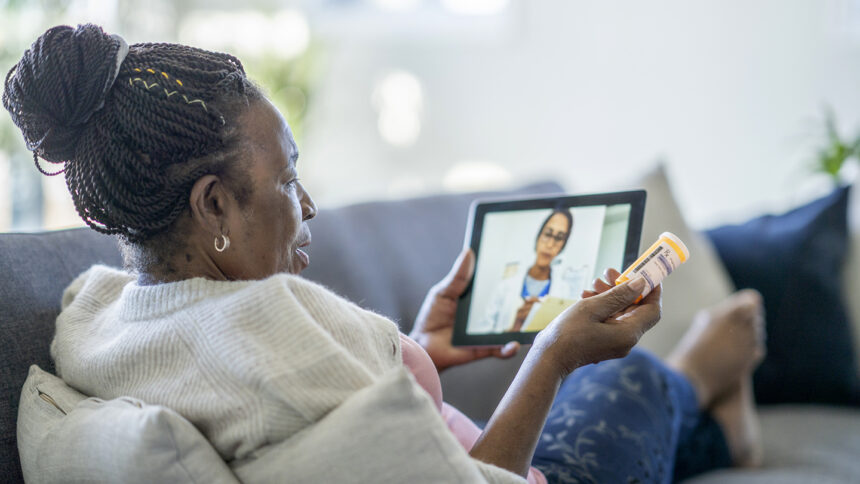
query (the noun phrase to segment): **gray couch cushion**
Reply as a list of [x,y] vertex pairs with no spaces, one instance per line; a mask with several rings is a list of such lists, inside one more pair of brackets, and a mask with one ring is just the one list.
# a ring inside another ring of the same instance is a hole
[[860,482],[860,413],[856,409],[810,405],[784,405],[769,407],[760,411],[763,444],[765,449],[763,469],[729,469],[708,473],[689,480],[688,484],[758,483],[762,484],[853,483]]
[[121,265],[121,258],[114,239],[85,228],[39,234],[0,234],[0,272],[2,279],[0,286],[0,336],[3,357],[0,361],[0,474],[6,482],[20,482],[21,476],[15,434],[19,396],[31,364],[36,364],[52,372],[53,366],[48,350],[54,331],[54,322],[59,311],[62,291],[75,277],[93,264],[100,263],[116,266]]

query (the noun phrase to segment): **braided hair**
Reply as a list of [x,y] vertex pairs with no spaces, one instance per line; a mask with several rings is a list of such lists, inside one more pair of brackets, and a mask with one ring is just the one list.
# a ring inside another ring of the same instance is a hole
[[[119,66],[117,54],[125,47],[124,41],[91,24],[76,26],[56,26],[39,37],[6,75],[2,101],[32,151],[37,168],[45,175],[64,173],[78,214],[88,225],[99,232],[118,235],[128,243],[144,242],[167,230],[189,206],[188,199],[193,183],[207,173],[223,177],[242,206],[250,195],[250,180],[236,165],[241,148],[237,119],[253,100],[263,98],[258,88],[249,81],[239,60],[233,56],[175,44],[151,43],[133,44]],[[50,172],[41,167],[39,158],[63,168]]]

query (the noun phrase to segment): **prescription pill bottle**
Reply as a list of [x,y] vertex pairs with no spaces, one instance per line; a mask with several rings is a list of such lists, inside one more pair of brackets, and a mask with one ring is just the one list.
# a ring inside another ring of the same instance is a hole
[[647,281],[640,297],[635,301],[637,303],[655,288],[661,281],[689,258],[689,252],[685,244],[676,236],[669,232],[663,232],[655,243],[646,250],[631,266],[626,269],[616,281],[616,285],[641,277]]

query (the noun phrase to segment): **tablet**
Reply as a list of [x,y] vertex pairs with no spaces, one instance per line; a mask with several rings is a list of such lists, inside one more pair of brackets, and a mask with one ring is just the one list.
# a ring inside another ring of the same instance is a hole
[[646,194],[643,190],[621,192],[540,198],[475,201],[471,207],[466,242],[477,255],[473,279],[459,300],[452,340],[454,346],[477,346],[500,345],[513,341],[531,344],[536,335],[563,311],[581,298],[581,291],[591,289],[591,283],[610,267],[621,271],[638,257]]

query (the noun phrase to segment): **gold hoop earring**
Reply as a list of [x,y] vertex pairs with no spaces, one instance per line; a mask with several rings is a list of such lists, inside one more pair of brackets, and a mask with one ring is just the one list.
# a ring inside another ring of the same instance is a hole
[[[216,251],[223,252],[230,247],[230,240],[228,236],[223,234],[219,237],[216,237],[214,241],[214,246]],[[222,242],[222,246],[220,248],[218,243],[220,238]]]

